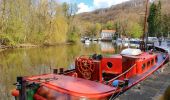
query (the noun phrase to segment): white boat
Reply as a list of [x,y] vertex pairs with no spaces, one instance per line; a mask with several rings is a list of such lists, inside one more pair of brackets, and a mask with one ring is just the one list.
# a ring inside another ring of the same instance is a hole
[[96,38],[91,39],[94,41],[98,41],[98,39]]
[[130,41],[129,42],[131,47],[139,47],[140,43],[141,40],[139,39],[132,39],[134,38],[130,39]]
[[122,45],[122,40],[123,39],[119,38],[116,40],[112,42],[114,43],[118,46]]
[[158,38],[156,37],[148,37],[148,42],[158,42]]
[[89,40],[85,40],[85,44],[88,45],[89,45],[91,41]]
[[122,43],[124,47],[128,47],[129,45],[129,39],[128,38],[124,38],[122,41]]

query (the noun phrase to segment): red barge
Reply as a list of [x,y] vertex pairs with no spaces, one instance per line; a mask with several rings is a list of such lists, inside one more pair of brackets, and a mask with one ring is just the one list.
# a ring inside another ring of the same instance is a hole
[[130,48],[123,50],[120,54],[107,56],[103,56],[95,54],[91,56],[84,56],[78,57],[75,61],[75,69],[71,70],[64,71],[61,67],[58,74],[58,70],[56,69],[53,74],[47,74],[35,76],[25,77],[17,77],[16,90],[12,91],[12,95],[18,100],[75,100],[106,100],[110,99],[111,100],[115,98],[133,86],[144,80],[147,77],[164,65],[169,59],[168,53],[163,49],[154,46],[154,51],[151,50],[147,52],[144,52],[139,49],[130,49]]

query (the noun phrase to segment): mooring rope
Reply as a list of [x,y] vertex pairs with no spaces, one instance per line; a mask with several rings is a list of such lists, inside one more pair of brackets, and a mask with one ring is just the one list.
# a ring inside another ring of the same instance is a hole
[[108,82],[110,86],[111,82],[115,80],[128,72],[137,65],[135,63],[134,65],[124,72],[116,77],[108,81]]

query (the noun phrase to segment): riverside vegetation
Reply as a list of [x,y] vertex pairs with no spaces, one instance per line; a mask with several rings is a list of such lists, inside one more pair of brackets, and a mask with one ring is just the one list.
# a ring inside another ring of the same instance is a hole
[[[36,45],[53,45],[67,43],[67,42],[72,43],[76,43],[80,36],[99,37],[99,34],[102,29],[115,29],[119,36],[123,35],[128,37],[139,38],[143,35],[143,22],[144,16],[139,14],[144,9],[145,3],[144,5],[145,0],[133,0],[108,8],[96,10],[92,12],[87,13],[77,14],[78,8],[76,4],[72,3],[69,4],[65,3],[59,3],[55,0],[0,0],[0,44],[8,46],[15,46],[21,44],[26,44],[28,43]],[[170,14],[165,5],[169,0],[162,0],[163,4],[162,2],[156,0],[155,2],[151,3],[150,12],[148,19],[148,32],[150,32],[150,36],[167,36],[170,31]]]
[[15,46],[19,44],[28,43],[39,45],[52,45],[64,43],[68,42],[72,43],[76,42],[82,33],[89,33],[89,29],[91,29],[91,32],[95,34],[99,32],[100,28],[101,30],[100,24],[96,23],[97,24],[93,24],[89,22],[84,22],[75,17],[76,14],[78,9],[76,4],[68,4],[66,3],[60,4],[55,0],[4,0],[0,0],[0,44],[2,45]]

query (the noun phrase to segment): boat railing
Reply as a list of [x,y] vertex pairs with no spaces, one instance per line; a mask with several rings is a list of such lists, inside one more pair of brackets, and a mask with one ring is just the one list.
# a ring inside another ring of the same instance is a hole
[[130,71],[137,65],[135,64],[127,70],[121,74],[112,79],[108,81],[108,84],[111,85],[113,81],[128,73]]

